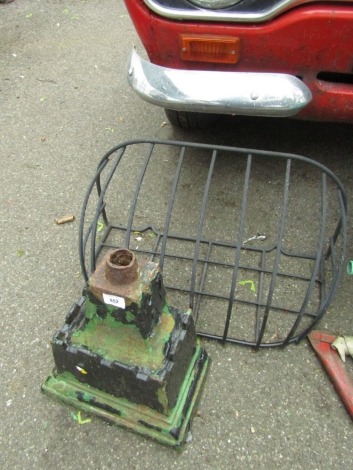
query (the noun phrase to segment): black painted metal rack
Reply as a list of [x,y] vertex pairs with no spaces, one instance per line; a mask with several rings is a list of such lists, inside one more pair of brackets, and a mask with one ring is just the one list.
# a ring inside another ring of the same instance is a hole
[[102,158],[84,199],[80,227],[80,255],[82,270],[86,281],[94,270],[98,259],[110,248],[130,248],[137,256],[159,261],[171,304],[179,308],[192,309],[199,336],[257,347],[281,346],[301,340],[323,316],[335,294],[343,265],[346,241],[346,197],[339,179],[327,168],[315,161],[296,155],[246,149],[179,142],[145,140],[122,143],[113,148]]

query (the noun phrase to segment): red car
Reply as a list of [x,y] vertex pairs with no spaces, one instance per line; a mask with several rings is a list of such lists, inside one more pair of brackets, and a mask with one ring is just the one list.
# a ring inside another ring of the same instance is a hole
[[129,67],[129,81],[134,90],[145,100],[163,108],[172,124],[187,128],[201,127],[216,115],[224,114],[281,117],[293,116],[298,118],[329,121],[353,122],[353,1],[285,0],[125,0],[128,11],[150,59],[146,61],[133,50]]

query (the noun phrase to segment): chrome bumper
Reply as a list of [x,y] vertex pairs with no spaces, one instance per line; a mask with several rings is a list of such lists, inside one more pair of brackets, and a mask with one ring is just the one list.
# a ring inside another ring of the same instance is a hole
[[155,105],[174,110],[223,114],[283,117],[295,115],[312,100],[311,92],[303,82],[294,76],[285,74],[267,73],[202,71],[171,69],[155,65],[143,59],[133,49],[130,60],[128,74],[128,81],[137,94],[143,99]]

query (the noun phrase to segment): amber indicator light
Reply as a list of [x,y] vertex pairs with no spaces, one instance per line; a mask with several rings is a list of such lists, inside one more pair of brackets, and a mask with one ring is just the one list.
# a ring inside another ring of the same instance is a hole
[[239,59],[240,47],[240,39],[236,37],[216,36],[205,35],[201,36],[197,35],[181,35],[181,59],[188,61],[210,62],[236,64]]

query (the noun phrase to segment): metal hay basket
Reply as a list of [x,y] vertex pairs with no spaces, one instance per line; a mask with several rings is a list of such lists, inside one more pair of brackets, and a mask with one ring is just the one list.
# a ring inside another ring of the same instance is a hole
[[86,282],[105,252],[113,248],[128,248],[138,256],[160,263],[170,304],[180,309],[192,309],[198,334],[204,337],[256,347],[282,346],[303,339],[325,313],[335,294],[343,265],[346,240],[346,197],[340,180],[328,169],[315,161],[296,155],[246,149],[180,142],[146,140],[127,142],[116,146],[103,157],[85,196],[80,225],[80,257],[83,274]]

